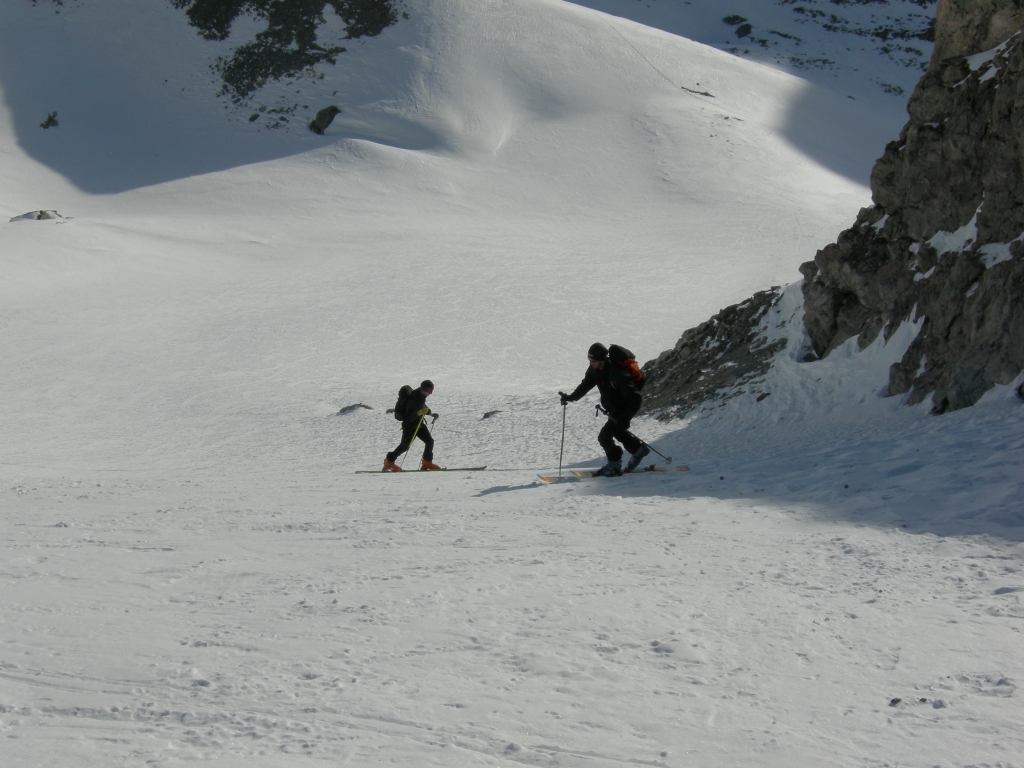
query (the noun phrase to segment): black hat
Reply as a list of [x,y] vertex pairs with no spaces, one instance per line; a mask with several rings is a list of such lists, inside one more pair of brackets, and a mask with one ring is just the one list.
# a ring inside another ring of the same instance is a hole
[[595,343],[588,349],[588,358],[597,361],[602,361],[608,358],[608,350],[602,343]]
[[426,391],[432,391],[434,388],[434,384],[429,380],[425,380],[421,382],[420,389]]

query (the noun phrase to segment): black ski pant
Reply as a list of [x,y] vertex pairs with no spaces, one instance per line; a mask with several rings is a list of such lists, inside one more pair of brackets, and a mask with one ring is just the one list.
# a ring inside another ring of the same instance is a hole
[[[398,447],[393,451],[386,454],[386,459],[393,462],[400,456],[408,450],[414,438],[413,434],[425,444],[423,459],[427,461],[432,461],[434,441],[425,423],[420,423],[418,419],[416,422],[403,422],[402,427],[402,440]],[[418,422],[419,426],[418,432],[416,428]]]
[[[624,415],[620,414],[610,415],[608,420],[598,435],[598,441],[604,450],[610,462],[621,461],[623,454],[623,447],[631,454],[635,454],[642,445],[641,441],[629,432],[630,422],[633,414]],[[622,443],[622,447],[615,443],[616,439]]]

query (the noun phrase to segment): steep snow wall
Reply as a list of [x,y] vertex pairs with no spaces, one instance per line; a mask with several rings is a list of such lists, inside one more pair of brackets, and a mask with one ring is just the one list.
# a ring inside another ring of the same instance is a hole
[[[886,340],[907,319],[919,324],[920,332],[889,372],[888,395],[905,394],[910,405],[931,397],[935,414],[972,405],[993,385],[1011,383],[1024,368],[1024,99],[1024,38],[1020,0],[941,0],[938,10],[936,52],[908,104],[910,119],[896,141],[890,143],[872,171],[873,206],[861,210],[854,225],[802,266],[806,359],[823,358],[856,336],[861,350],[883,333]],[[704,399],[723,396],[737,382],[754,380],[771,366],[770,347],[759,332],[759,317],[738,310],[765,303],[754,298],[715,317],[735,317],[740,326],[724,332],[714,320],[686,333],[675,347],[646,366],[653,396],[647,410],[680,415]]]

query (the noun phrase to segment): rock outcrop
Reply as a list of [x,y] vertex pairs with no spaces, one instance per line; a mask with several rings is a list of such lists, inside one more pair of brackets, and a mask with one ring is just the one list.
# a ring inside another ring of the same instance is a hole
[[[902,359],[890,368],[888,394],[907,394],[910,405],[932,396],[933,412],[940,413],[972,405],[993,385],[1011,383],[1024,369],[1024,19],[1023,0],[941,0],[937,9],[936,44],[929,67],[908,103],[909,122],[876,163],[871,180],[874,206],[861,210],[853,226],[801,267],[804,323],[810,360],[823,357],[855,336],[862,350],[882,333],[887,338],[907,319],[921,322],[921,329]],[[644,410],[679,416],[704,399],[726,397],[731,375],[756,376],[772,364],[759,353],[769,349],[741,310],[750,300],[685,333],[676,347],[645,366],[651,393]],[[733,351],[712,360],[708,356],[713,340],[728,337]],[[717,327],[729,317],[740,323],[733,331]]]
[[[709,400],[732,397],[754,388],[768,371],[774,356],[786,346],[785,338],[772,338],[766,335],[765,319],[770,310],[776,307],[781,297],[778,288],[758,293],[746,301],[726,308],[704,323],[685,332],[674,347],[643,366],[645,378],[643,413],[657,413],[660,420],[680,417]],[[754,395],[763,399],[767,394],[759,390]]]
[[933,72],[945,62],[951,59],[993,49],[1011,37],[1024,23],[1024,16],[1019,0],[942,0],[936,10],[936,25],[935,42],[928,72]]
[[890,369],[889,394],[908,394],[911,405],[931,396],[936,414],[974,404],[992,385],[1010,383],[1024,368],[1024,92],[1024,38],[1020,0],[944,0],[939,5],[935,54],[908,104],[910,119],[897,141],[890,143],[872,171],[873,207],[861,211],[854,225],[803,266],[806,328],[814,355],[823,356],[855,335],[862,348],[882,333],[888,335],[911,316],[925,319],[920,332],[902,360]]
[[56,220],[61,221],[66,218],[62,216],[55,210],[37,210],[11,218],[10,222],[25,220]]

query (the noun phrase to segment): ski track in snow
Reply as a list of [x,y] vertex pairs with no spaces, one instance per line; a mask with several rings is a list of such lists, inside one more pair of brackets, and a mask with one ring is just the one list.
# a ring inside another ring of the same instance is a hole
[[[910,322],[861,352],[853,340],[821,362],[797,365],[793,347],[766,377],[679,421],[635,420],[633,430],[692,471],[541,484],[557,468],[563,415],[556,393],[580,381],[592,341],[621,342],[647,360],[718,310],[772,284],[784,284],[867,203],[866,174],[903,112],[828,90],[654,29],[551,0],[409,0],[413,18],[374,40],[360,41],[323,78],[269,87],[266,95],[345,107],[325,138],[303,131],[263,132],[213,98],[205,67],[222,46],[204,44],[162,0],[79,2],[56,14],[42,4],[0,5],[0,150],[4,215],[54,208],[66,219],[0,224],[0,762],[2,768],[201,765],[254,768],[330,765],[492,766],[1024,766],[1021,633],[1024,623],[1024,411],[1012,384],[995,388],[977,407],[935,418],[883,395],[888,370],[917,332]],[[379,466],[400,435],[389,408],[400,385],[433,378],[437,461],[489,470],[464,474],[353,475]],[[566,410],[565,468],[599,465],[592,396]],[[770,319],[778,335],[800,326],[794,286]],[[889,65],[859,74],[858,96],[892,79]],[[749,2],[699,17],[718,41],[722,14],[768,7]],[[38,122],[56,109],[61,124],[42,132]]]

